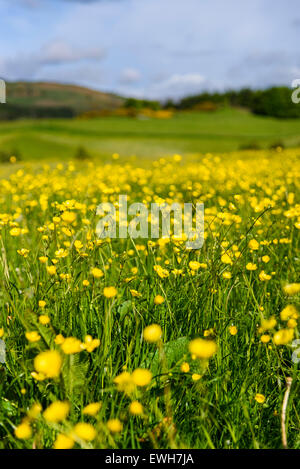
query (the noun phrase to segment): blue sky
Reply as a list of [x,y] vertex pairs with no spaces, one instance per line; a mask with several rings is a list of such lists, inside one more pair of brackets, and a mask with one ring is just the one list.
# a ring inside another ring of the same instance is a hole
[[292,80],[300,77],[300,51],[299,47],[300,19],[299,0],[193,0],[0,0],[0,77],[9,80],[55,81],[79,84],[101,90],[142,97],[165,99],[169,97],[175,98],[207,90],[221,90],[246,86],[261,88],[266,86],[284,84],[290,86]]

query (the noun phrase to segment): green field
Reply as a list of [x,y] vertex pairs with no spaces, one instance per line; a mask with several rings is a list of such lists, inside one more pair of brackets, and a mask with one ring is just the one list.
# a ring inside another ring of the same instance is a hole
[[244,110],[232,109],[224,109],[211,113],[199,112],[175,114],[173,118],[167,120],[149,119],[145,120],[121,117],[112,117],[88,120],[24,120],[0,123],[0,138],[1,150],[9,152],[15,149],[19,151],[24,160],[50,159],[57,160],[74,158],[78,146],[82,144],[93,157],[109,157],[113,153],[117,152],[126,157],[136,155],[140,158],[158,157],[179,153],[224,152],[238,150],[243,146],[255,143],[262,148],[266,148],[273,144],[281,142],[288,147],[298,146],[300,142],[300,121],[296,119],[288,119],[284,120],[255,116]]

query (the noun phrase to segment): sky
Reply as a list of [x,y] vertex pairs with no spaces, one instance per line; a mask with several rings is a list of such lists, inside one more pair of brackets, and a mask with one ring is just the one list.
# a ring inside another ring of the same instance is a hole
[[0,0],[0,78],[10,81],[22,80],[72,83],[128,96],[153,99],[179,98],[204,91],[235,89],[243,87],[262,88],[274,85],[291,85],[292,80],[300,77],[300,15],[299,0],[90,0]]

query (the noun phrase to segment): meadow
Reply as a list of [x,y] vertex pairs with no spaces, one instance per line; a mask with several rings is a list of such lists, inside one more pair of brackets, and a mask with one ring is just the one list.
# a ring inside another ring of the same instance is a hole
[[[246,116],[254,122],[242,133],[243,116],[239,122],[223,114],[226,137],[218,129],[216,114],[207,120],[202,134],[197,133],[202,120],[191,121],[186,115],[185,125],[172,127],[172,120],[159,123],[153,137],[151,121],[140,121],[133,130],[130,120],[122,121],[124,135],[115,138],[113,130],[98,139],[99,123],[105,134],[105,122],[27,122],[1,125],[2,142],[13,141],[26,130],[26,138],[21,149],[25,156],[32,154],[32,162],[17,162],[12,157],[9,173],[0,180],[1,269],[0,356],[0,448],[273,448],[285,446],[285,434],[289,448],[300,448],[299,366],[295,358],[295,340],[299,338],[299,247],[300,207],[299,202],[300,148],[218,153],[219,139],[236,149],[236,133],[242,141],[251,137],[266,144],[277,138],[284,138],[295,144],[298,123],[264,121],[264,127],[256,125],[258,118]],[[101,239],[96,235],[97,205],[102,202],[117,203],[119,194],[127,194],[131,202],[158,203],[204,202],[205,208],[205,242],[200,250],[187,250],[184,237],[149,239]],[[83,162],[68,161],[73,146],[84,141],[106,153],[124,151],[125,155]],[[282,408],[287,379],[291,386],[282,428]],[[129,151],[137,151],[144,144],[140,160],[131,161]],[[43,149],[51,164],[37,161]],[[199,145],[210,149],[210,153],[195,152]],[[65,160],[54,164],[54,147],[58,161],[63,154]],[[155,156],[145,164],[144,159],[153,152]],[[154,158],[164,151],[166,157]],[[178,147],[187,154],[178,155]],[[168,156],[176,146],[176,153]]]
[[55,119],[23,120],[0,123],[0,139],[1,151],[10,152],[18,151],[24,161],[41,160],[50,160],[57,161],[74,159],[79,146],[83,146],[92,157],[110,160],[112,153],[119,153],[124,157],[138,160],[171,156],[175,153],[183,153],[187,155],[211,152],[225,152],[238,150],[243,147],[268,148],[279,144],[289,147],[297,147],[300,143],[300,124],[298,119],[278,119],[267,117],[255,116],[246,110],[230,108],[226,108],[211,112],[183,112],[175,113],[171,119],[136,119],[128,117],[113,117],[84,120],[78,119]]

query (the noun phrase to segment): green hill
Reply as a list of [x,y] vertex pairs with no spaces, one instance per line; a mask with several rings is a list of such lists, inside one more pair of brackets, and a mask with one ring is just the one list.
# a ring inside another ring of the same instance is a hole
[[124,102],[123,98],[113,94],[101,92],[78,86],[54,83],[36,82],[20,82],[12,83],[7,82],[7,104],[0,107],[0,119],[13,119],[17,117],[71,117],[86,111],[95,110],[113,110],[122,106]]

